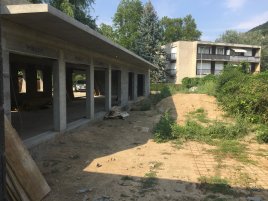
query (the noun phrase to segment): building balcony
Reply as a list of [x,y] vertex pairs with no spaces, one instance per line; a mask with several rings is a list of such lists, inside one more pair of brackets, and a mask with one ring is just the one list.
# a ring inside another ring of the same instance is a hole
[[167,54],[167,60],[170,61],[176,61],[176,53],[170,53],[172,54]]
[[168,75],[172,77],[175,77],[177,73],[176,69],[166,69],[167,76]]
[[202,54],[197,54],[197,60],[205,60],[220,61],[224,61],[241,62],[260,62],[260,57],[246,56],[239,56],[223,55],[218,55]]
[[223,61],[228,61],[230,60],[230,56],[228,55],[214,55],[210,54],[212,55],[208,54],[197,54],[197,60],[202,60],[200,59],[204,60],[208,60]]
[[260,57],[256,57],[244,56],[230,56],[230,61],[237,62],[254,62],[259,63],[260,61]]

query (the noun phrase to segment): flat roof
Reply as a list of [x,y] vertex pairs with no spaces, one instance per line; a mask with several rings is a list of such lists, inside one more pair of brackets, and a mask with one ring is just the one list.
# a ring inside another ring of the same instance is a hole
[[261,46],[253,45],[242,44],[228,43],[222,43],[207,41],[174,41],[176,42],[169,43],[161,47],[164,47],[169,45],[173,46],[171,45],[176,45],[177,43],[182,42],[195,43],[203,45],[208,45],[225,46],[233,47],[242,48],[261,48]]
[[261,46],[251,45],[243,44],[227,43],[209,42],[211,41],[197,41],[197,44],[211,45],[224,46],[236,47],[247,48],[261,48]]
[[1,17],[10,21],[41,32],[46,34],[80,46],[88,50],[108,57],[114,59],[128,63],[138,67],[152,68],[156,68],[158,67],[151,63],[125,48],[113,42],[94,30],[62,12],[51,6],[47,4],[21,4],[19,5],[3,5],[1,9]]

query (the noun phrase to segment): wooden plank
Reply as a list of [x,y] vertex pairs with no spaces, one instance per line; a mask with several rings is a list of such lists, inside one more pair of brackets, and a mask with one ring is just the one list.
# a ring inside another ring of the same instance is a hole
[[29,197],[28,197],[23,188],[18,181],[13,172],[10,166],[9,165],[8,163],[7,165],[7,174],[9,177],[14,187],[20,198],[19,200],[24,201],[30,201]]
[[6,185],[7,193],[12,201],[21,201],[20,197],[18,193],[15,188],[14,184],[13,184],[9,175],[7,173],[6,175]]
[[16,131],[12,126],[6,116],[5,119],[5,136],[6,154],[7,162],[10,166],[15,176],[22,187],[31,201],[40,201],[50,192],[50,188],[47,183],[34,161],[30,155],[27,149],[19,137]]

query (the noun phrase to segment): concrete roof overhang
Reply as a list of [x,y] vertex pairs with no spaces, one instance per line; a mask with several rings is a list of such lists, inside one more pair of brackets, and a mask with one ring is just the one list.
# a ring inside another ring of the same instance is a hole
[[24,4],[22,5],[5,5],[1,7],[1,17],[10,21],[41,32],[74,44],[101,55],[104,55],[112,60],[116,60],[131,64],[132,66],[136,66],[140,68],[157,68],[156,66],[123,47],[113,42],[89,27],[68,16],[62,12],[47,4]]

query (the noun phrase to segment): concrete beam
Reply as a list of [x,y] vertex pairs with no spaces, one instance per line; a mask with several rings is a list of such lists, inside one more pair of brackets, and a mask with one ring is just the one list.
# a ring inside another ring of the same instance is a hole
[[53,93],[53,102],[54,122],[54,128],[56,131],[60,131],[60,132],[65,130],[67,126],[66,109],[66,65],[64,59],[64,55],[62,51],[61,50],[58,61],[55,61],[53,67],[53,88],[54,86]]
[[112,102],[111,93],[112,95],[111,91],[111,87],[112,83],[111,78],[112,78],[111,73],[111,65],[109,65],[107,69],[105,71],[105,110],[108,111],[111,109]]
[[87,118],[93,120],[94,118],[94,109],[95,105],[94,98],[94,62],[92,58],[90,68],[87,68],[86,71],[86,114]]
[[4,99],[4,103],[3,108],[4,106],[4,112],[6,116],[7,116],[10,121],[11,119],[11,105],[10,82],[10,69],[9,56],[9,52],[5,50],[2,50],[3,69],[3,89]]

